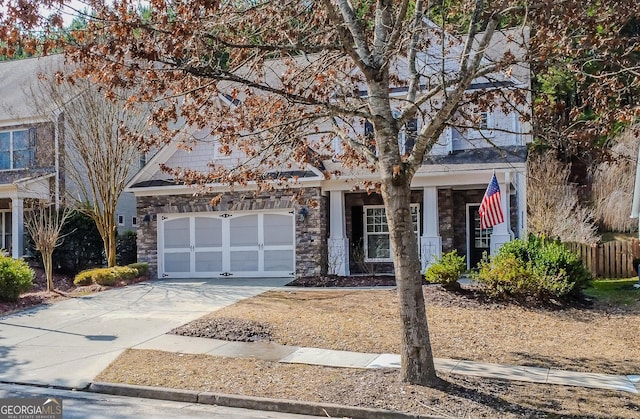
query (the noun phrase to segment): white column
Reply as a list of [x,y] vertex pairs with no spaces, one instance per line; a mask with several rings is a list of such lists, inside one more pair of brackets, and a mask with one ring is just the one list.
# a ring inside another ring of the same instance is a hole
[[492,255],[505,243],[512,239],[512,235],[510,225],[510,173],[508,170],[505,174],[505,179],[503,183],[500,183],[501,202],[504,218],[504,222],[494,226],[490,241],[490,253]]
[[439,235],[438,197],[437,187],[425,187],[423,194],[423,234],[420,239],[420,247],[422,271],[424,272],[431,263],[441,256],[442,250],[442,241]]
[[342,276],[346,276],[350,275],[349,266],[349,243],[345,233],[345,214],[344,193],[341,191],[330,191],[330,201],[329,205],[330,217],[330,233],[328,241],[328,269],[330,274]]
[[12,258],[18,258],[23,256],[24,242],[24,230],[23,199],[16,198],[12,198]]

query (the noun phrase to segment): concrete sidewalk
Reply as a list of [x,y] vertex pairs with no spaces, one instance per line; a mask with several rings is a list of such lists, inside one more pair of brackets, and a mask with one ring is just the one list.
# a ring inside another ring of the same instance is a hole
[[[252,343],[238,342],[165,334],[148,340],[133,347],[133,349],[148,349],[190,354],[204,354],[216,356],[250,358],[278,362],[354,368],[400,368],[400,356],[395,354],[362,353],[290,346],[285,346],[273,343],[259,342]],[[584,373],[544,368],[502,365],[460,360],[435,358],[436,370],[447,373],[507,380],[623,391],[638,394],[640,387],[640,375],[613,375],[597,373]]]

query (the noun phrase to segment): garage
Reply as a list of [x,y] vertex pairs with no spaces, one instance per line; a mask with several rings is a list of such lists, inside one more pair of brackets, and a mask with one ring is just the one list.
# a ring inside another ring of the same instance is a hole
[[158,242],[159,276],[177,278],[202,277],[280,277],[293,276],[295,271],[295,220],[292,212],[269,212],[261,213],[255,212],[229,212],[174,214],[159,214],[158,219]]

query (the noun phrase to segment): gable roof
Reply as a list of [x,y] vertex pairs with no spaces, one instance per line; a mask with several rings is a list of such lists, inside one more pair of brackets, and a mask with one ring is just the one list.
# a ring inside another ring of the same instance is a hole
[[39,74],[46,70],[61,67],[64,63],[64,56],[60,54],[43,57],[31,58],[18,60],[0,61],[0,103],[0,123],[4,123],[24,119],[42,119],[53,109],[45,107],[39,109],[33,105],[29,97],[32,91],[38,88]]

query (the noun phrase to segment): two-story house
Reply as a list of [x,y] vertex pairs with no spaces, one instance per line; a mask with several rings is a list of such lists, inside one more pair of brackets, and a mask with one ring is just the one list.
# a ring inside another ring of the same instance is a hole
[[[222,162],[230,156],[218,154],[212,137],[184,149],[175,141],[160,151],[130,182],[128,189],[136,195],[139,224],[138,234],[138,260],[149,262],[159,277],[226,277],[309,276],[327,273],[343,276],[367,271],[388,272],[393,270],[387,221],[381,196],[357,191],[357,186],[368,180],[376,181],[376,173],[345,170],[340,161],[329,158],[314,166],[295,166],[288,171],[298,180],[291,186],[301,199],[294,202],[291,191],[280,190],[255,196],[250,185],[244,188],[237,186],[232,190],[223,184],[209,185],[208,194],[194,195],[193,189],[176,182],[160,169],[161,165],[206,171],[208,161]],[[479,124],[469,129],[449,128],[445,130],[412,181],[412,209],[423,268],[443,253],[454,249],[466,256],[469,268],[475,266],[485,252],[493,252],[504,243],[523,234],[526,228],[526,144],[531,141],[530,128],[520,116],[531,111],[527,105],[511,112],[499,105],[478,115]],[[478,209],[493,172],[499,181],[502,203],[506,221],[490,229],[481,229]],[[529,72],[525,66],[492,79],[499,80],[500,88],[529,90]],[[506,35],[496,37],[495,54],[514,47]],[[473,82],[469,91],[486,88],[491,81],[481,79]],[[410,137],[406,131],[399,139],[401,147],[410,146]],[[220,100],[231,107],[231,95],[221,95]],[[343,174],[327,179],[324,174],[335,170]],[[213,206],[210,197],[220,195],[220,201]],[[200,137],[187,129],[184,135]],[[295,202],[313,202],[317,205],[301,205]],[[372,129],[364,120],[361,129]],[[404,94],[400,86],[397,95]],[[408,126],[408,130],[421,128]]]
[[20,257],[24,252],[24,201],[30,198],[61,201],[64,184],[61,156],[59,152],[62,135],[62,117],[51,113],[46,109],[35,109],[26,98],[27,93],[37,82],[37,70],[39,59],[27,59],[25,60],[0,62],[0,145],[0,248],[6,251],[14,257]]

